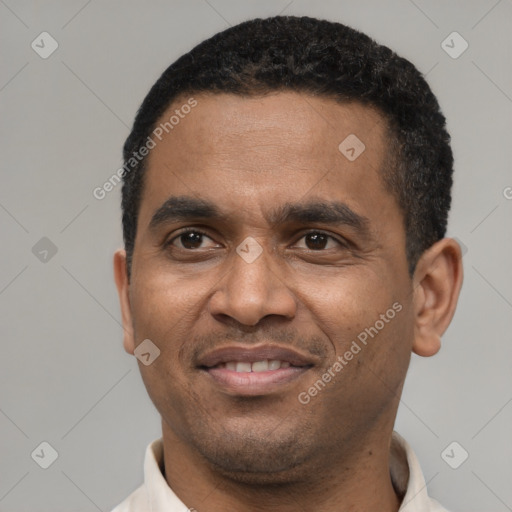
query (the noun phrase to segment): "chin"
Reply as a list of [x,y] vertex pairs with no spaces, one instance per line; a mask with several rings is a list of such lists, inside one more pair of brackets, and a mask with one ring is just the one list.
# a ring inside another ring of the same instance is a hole
[[219,436],[216,440],[211,439],[206,443],[199,443],[196,447],[201,454],[209,463],[215,471],[227,478],[237,482],[253,485],[282,485],[294,483],[307,478],[308,471],[306,471],[307,462],[310,457],[310,447],[305,446],[297,438],[282,440],[260,432],[258,436],[245,433]]

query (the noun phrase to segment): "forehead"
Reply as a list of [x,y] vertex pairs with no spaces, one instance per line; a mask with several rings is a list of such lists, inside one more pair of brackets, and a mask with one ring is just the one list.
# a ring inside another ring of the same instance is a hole
[[191,195],[222,204],[229,210],[242,210],[262,213],[270,204],[289,203],[305,198],[309,194],[334,200],[342,200],[356,210],[365,210],[381,196],[389,203],[394,202],[382,185],[381,170],[386,154],[386,122],[377,111],[357,103],[338,103],[331,99],[292,92],[280,92],[258,97],[204,93],[192,95],[196,105],[191,109],[182,107],[190,103],[190,97],[182,97],[175,101],[159,121],[161,127],[174,115],[172,129],[170,123],[149,154],[139,221],[147,226],[151,214],[171,195]]
[[[347,136],[359,134],[359,139],[366,139],[372,146],[372,154],[376,154],[382,147],[382,140],[385,124],[383,117],[375,110],[356,102],[342,104],[330,99],[292,92],[279,92],[257,97],[247,97],[229,94],[200,94],[195,96],[198,105],[168,134],[164,134],[164,140],[169,143],[169,150],[179,142],[187,144],[187,151],[196,156],[202,153],[211,156],[227,152],[232,157],[243,158],[244,152],[266,154],[279,162],[294,156],[292,161],[322,157],[331,159],[340,157],[338,146]],[[176,110],[186,103],[187,98],[182,97],[171,106],[163,117],[164,121]],[[161,146],[158,152],[166,149]]]

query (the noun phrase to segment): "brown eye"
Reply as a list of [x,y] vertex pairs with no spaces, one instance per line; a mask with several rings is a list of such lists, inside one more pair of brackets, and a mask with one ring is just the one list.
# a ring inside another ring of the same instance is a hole
[[310,233],[305,236],[306,244],[309,249],[315,250],[324,249],[327,243],[329,237],[322,233]]
[[[303,247],[312,251],[321,251],[327,249],[338,247],[345,247],[345,245],[334,237],[325,233],[316,231],[312,231],[306,234],[300,239],[305,241]],[[329,244],[335,242],[335,247],[329,245]]]
[[179,239],[183,246],[187,249],[195,249],[201,246],[203,236],[201,233],[193,232],[188,232],[180,235]]
[[203,232],[196,229],[189,229],[183,231],[172,239],[165,245],[169,246],[174,247],[178,249],[191,250],[205,248],[203,245],[205,241],[212,239]]

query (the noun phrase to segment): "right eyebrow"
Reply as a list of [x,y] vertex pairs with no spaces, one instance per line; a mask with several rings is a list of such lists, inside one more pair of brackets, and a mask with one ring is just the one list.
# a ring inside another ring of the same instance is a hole
[[155,230],[159,227],[164,224],[175,222],[179,222],[191,220],[206,219],[222,221],[227,221],[227,216],[221,212],[215,204],[209,201],[186,196],[171,196],[156,210],[151,219],[149,226],[150,230]]

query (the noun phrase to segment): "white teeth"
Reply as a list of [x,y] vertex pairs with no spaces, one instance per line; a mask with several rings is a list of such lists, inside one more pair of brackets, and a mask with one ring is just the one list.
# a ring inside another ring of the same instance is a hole
[[260,360],[252,363],[248,362],[230,361],[225,363],[221,363],[216,367],[220,368],[224,368],[228,370],[245,373],[252,372],[262,372],[272,370],[277,370],[281,368],[287,368],[291,366],[290,362],[285,361],[275,360]]
[[281,364],[282,364],[280,360],[271,360],[269,361],[268,362],[268,370],[276,370],[280,368],[281,368]]
[[267,371],[269,368],[269,364],[267,360],[263,360],[256,362],[252,363],[252,371],[254,372],[258,372]]
[[249,362],[236,362],[236,366],[235,371],[238,372],[251,372],[251,363]]

